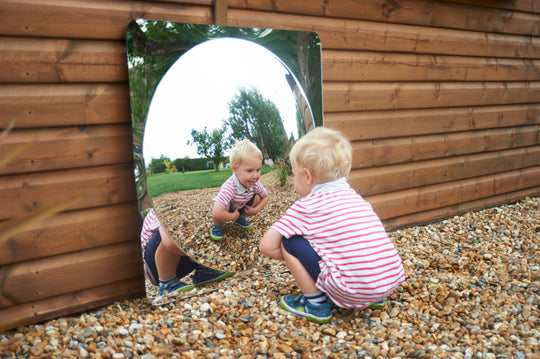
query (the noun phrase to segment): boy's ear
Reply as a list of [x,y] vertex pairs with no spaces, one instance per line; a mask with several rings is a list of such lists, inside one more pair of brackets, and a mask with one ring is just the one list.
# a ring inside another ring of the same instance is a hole
[[314,182],[314,176],[312,172],[308,169],[307,168],[303,168],[303,170],[305,174],[309,185],[313,184]]

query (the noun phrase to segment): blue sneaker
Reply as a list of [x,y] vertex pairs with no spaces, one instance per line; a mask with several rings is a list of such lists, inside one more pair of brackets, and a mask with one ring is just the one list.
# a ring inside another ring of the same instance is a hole
[[182,282],[177,278],[176,278],[164,283],[160,282],[159,285],[159,292],[160,296],[165,296],[172,293],[177,292],[185,292],[193,289],[196,287],[193,285],[189,285],[183,282]]
[[206,267],[202,266],[198,266],[192,276],[193,283],[195,287],[199,287],[209,283],[220,282],[233,275],[233,272],[225,272],[216,270]]
[[244,216],[240,215],[236,221],[234,223],[243,229],[249,229],[253,226],[252,225]]
[[373,310],[381,310],[385,308],[385,300],[383,299],[370,305],[369,308]]
[[220,225],[218,225],[214,224],[212,228],[211,235],[210,234],[211,239],[212,239],[216,241],[221,240],[223,237],[223,231],[221,223]]
[[309,320],[321,324],[330,322],[332,318],[331,309],[331,303],[327,301],[319,305],[313,305],[308,302],[303,294],[295,296],[291,295],[286,295],[280,299],[280,306],[285,310],[299,316],[305,317]]

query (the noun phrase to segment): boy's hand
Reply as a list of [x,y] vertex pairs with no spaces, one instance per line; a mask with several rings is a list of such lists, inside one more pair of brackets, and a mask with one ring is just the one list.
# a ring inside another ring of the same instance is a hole
[[232,221],[236,221],[240,216],[240,213],[238,209],[235,209],[234,212],[231,213]]
[[248,216],[250,216],[254,215],[258,213],[258,209],[257,209],[254,207],[249,206],[245,206],[244,209],[244,214]]

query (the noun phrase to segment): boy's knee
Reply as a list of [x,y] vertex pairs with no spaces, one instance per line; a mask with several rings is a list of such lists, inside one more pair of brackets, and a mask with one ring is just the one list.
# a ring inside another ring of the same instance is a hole
[[166,238],[162,238],[161,246],[162,245],[163,245],[167,251],[180,255],[184,255],[184,253],[178,246],[175,242],[173,242],[171,238],[167,236]]

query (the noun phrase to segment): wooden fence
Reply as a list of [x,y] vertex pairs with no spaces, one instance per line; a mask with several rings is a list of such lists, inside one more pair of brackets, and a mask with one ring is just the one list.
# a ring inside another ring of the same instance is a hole
[[540,2],[528,0],[501,1],[371,0],[215,0],[166,0],[160,1],[106,0],[0,0],[0,131],[15,121],[12,131],[0,139],[0,156],[18,151],[15,157],[0,167],[0,224],[58,203],[67,203],[69,208],[53,218],[34,224],[0,243],[0,324],[4,329],[77,312],[122,299],[145,295],[138,237],[139,226],[133,175],[131,132],[125,38],[127,23],[137,18],[208,24],[316,31],[322,42],[324,125],[344,131],[354,145],[354,168],[349,181],[371,202],[389,229],[430,221],[540,194]]

